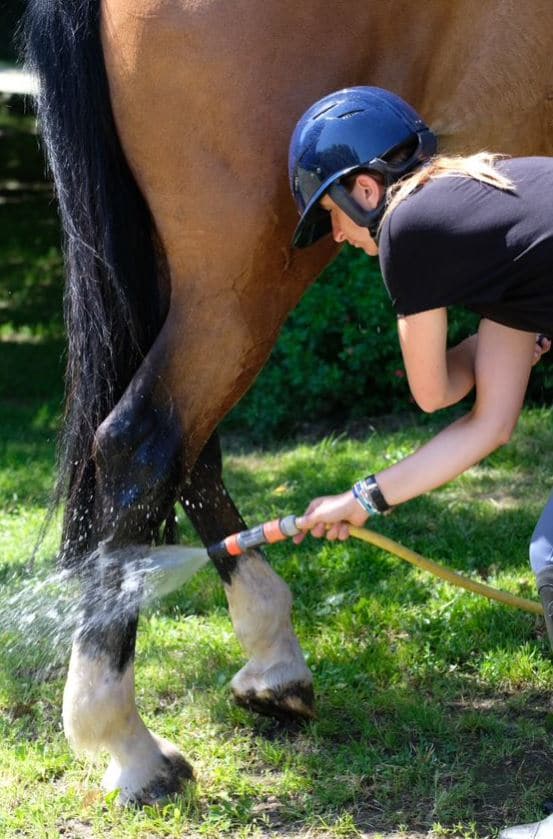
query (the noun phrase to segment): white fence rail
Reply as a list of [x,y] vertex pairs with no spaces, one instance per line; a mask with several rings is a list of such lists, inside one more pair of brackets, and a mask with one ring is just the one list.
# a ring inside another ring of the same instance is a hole
[[0,94],[35,94],[38,90],[38,86],[36,78],[30,74],[15,66],[0,62]]

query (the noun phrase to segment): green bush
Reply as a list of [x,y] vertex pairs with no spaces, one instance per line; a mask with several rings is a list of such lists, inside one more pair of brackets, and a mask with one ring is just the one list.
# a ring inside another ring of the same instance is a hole
[[[308,291],[288,319],[270,359],[251,390],[228,417],[225,427],[245,432],[256,443],[299,430],[304,425],[332,419],[338,427],[343,421],[395,412],[412,407],[396,335],[395,317],[382,282],[377,261],[347,246]],[[48,191],[34,188],[44,176],[44,165],[36,139],[34,117],[20,115],[21,105],[12,97],[9,106],[0,102],[0,179],[22,182],[22,189],[0,205],[0,225],[3,235],[0,245],[2,315],[0,326],[0,396],[19,397],[35,395],[60,400],[62,340],[61,307],[62,273],[57,216]],[[529,396],[534,403],[548,402],[553,392],[553,373],[547,361],[540,363],[533,375]],[[451,314],[450,339],[453,344],[474,330],[478,319],[461,309]],[[29,378],[28,369],[40,373]],[[34,189],[24,188],[30,182]]]
[[0,60],[5,61],[14,62],[17,57],[17,48],[14,42],[14,37],[17,26],[25,10],[25,4],[24,0],[10,0],[0,4]]
[[[251,438],[258,441],[298,430],[302,425],[332,418],[339,422],[409,409],[413,405],[406,380],[396,332],[396,318],[382,281],[377,260],[346,246],[337,258],[308,290],[285,324],[271,357],[251,390],[232,412],[225,424],[228,429],[247,431]],[[553,391],[553,374],[549,365],[543,361],[533,373],[529,397],[535,402],[549,401]],[[450,343],[454,344],[477,329],[478,317],[464,309],[451,310],[449,334]]]

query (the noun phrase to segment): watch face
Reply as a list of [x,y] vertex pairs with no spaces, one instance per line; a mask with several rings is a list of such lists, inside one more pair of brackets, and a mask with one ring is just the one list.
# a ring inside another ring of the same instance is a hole
[[370,500],[375,509],[380,513],[386,513],[391,509],[390,505],[387,503],[382,493],[374,475],[371,475],[364,479],[363,484],[365,485],[367,494],[370,498]]

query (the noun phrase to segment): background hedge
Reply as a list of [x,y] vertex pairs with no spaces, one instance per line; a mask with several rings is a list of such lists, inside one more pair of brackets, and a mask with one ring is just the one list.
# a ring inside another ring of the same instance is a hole
[[[287,320],[270,359],[248,394],[226,419],[224,427],[234,433],[241,431],[254,443],[290,435],[322,421],[325,427],[342,428],[345,422],[414,408],[405,379],[396,332],[395,317],[381,279],[377,260],[347,246],[311,287]],[[0,105],[0,182],[18,183],[18,190],[8,189],[1,209],[3,234],[0,249],[3,271],[0,279],[1,337],[0,394],[20,397],[33,391],[49,400],[61,399],[61,382],[49,376],[29,376],[28,355],[39,356],[29,367],[36,372],[48,352],[62,356],[61,287],[58,222],[54,203],[43,180],[44,166],[34,132],[34,119],[23,115],[22,100],[14,97]],[[553,379],[549,357],[534,370],[528,398],[536,404],[551,403]],[[475,329],[478,318],[460,309],[451,313],[450,339],[453,344]],[[14,329],[22,330],[25,317],[27,330],[36,337],[27,344],[11,335]],[[38,286],[32,278],[41,274]]]
[[[303,425],[325,420],[340,425],[347,421],[412,409],[414,405],[407,384],[397,336],[396,319],[381,278],[378,261],[346,245],[338,257],[309,289],[288,319],[270,359],[252,389],[233,411],[225,423],[232,429],[242,428],[259,441],[266,437],[279,436],[301,429]],[[536,404],[550,403],[553,395],[553,373],[548,356],[533,370],[528,395],[529,400]],[[449,343],[454,344],[476,330],[478,323],[478,316],[459,308],[450,311]]]

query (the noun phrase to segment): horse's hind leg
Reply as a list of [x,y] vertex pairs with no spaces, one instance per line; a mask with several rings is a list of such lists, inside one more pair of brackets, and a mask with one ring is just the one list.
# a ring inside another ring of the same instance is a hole
[[94,622],[88,626],[86,622],[74,642],[64,695],[63,716],[65,733],[74,748],[94,753],[100,749],[109,751],[111,760],[103,780],[103,786],[108,791],[119,789],[121,803],[152,804],[180,790],[183,782],[193,777],[191,767],[172,744],[149,731],[139,716],[135,705],[133,656],[136,632],[137,616],[121,619],[111,619],[108,627],[100,627]]
[[107,750],[112,758],[102,783],[107,790],[121,789],[120,798],[123,803],[152,803],[180,790],[182,783],[192,777],[191,767],[173,746],[147,729],[136,710],[134,685],[134,654],[139,607],[134,594],[123,595],[121,575],[133,549],[123,547],[133,542],[150,542],[153,533],[171,507],[175,485],[173,463],[179,459],[180,433],[171,411],[159,404],[155,411],[149,399],[135,398],[132,386],[113,413],[97,432],[96,459],[97,490],[96,531],[104,540],[83,574],[83,616],[74,643],[64,697],[64,729],[74,748],[88,751]]
[[[134,689],[134,652],[138,614],[137,603],[121,601],[120,571],[125,557],[125,544],[147,540],[156,524],[166,516],[174,491],[173,458],[179,459],[178,433],[168,431],[169,415],[157,410],[157,423],[146,422],[150,401],[137,397],[129,401],[124,398],[98,432],[97,467],[99,532],[105,536],[91,578],[85,573],[84,611],[82,623],[75,639],[64,696],[64,729],[74,748],[94,751],[105,748],[112,758],[102,784],[108,790],[120,789],[122,802],[151,803],[181,789],[182,783],[193,776],[190,766],[171,744],[147,730],[136,709]],[[312,679],[290,622],[291,596],[287,585],[272,571],[259,552],[252,552],[246,557],[219,566],[236,632],[250,660],[233,680],[232,688],[238,703],[277,717],[311,717],[313,713]],[[206,545],[246,526],[222,484],[220,451],[215,435],[204,449],[182,492],[182,504]],[[113,451],[112,462],[105,456]]]
[[[288,586],[270,567],[259,551],[250,551],[247,556],[215,564],[225,586],[230,613],[237,636],[250,660],[232,680],[232,689],[237,702],[259,712],[282,718],[312,718],[314,702],[311,673],[307,667],[291,622],[292,599]],[[205,544],[212,544],[229,534],[245,528],[245,524],[222,483],[220,450],[215,435],[207,445],[183,491],[182,500],[184,508]]]

